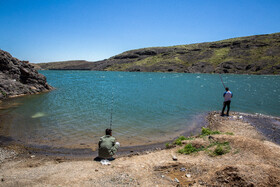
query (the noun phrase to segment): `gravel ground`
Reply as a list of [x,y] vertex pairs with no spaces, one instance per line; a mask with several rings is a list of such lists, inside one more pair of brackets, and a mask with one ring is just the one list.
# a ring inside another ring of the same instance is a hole
[[10,150],[3,148],[0,147],[0,163],[3,163],[5,159],[12,158],[16,156],[17,154],[15,151],[11,150]]
[[280,118],[262,115],[246,115],[245,113],[244,117],[244,121],[245,121],[249,123],[253,126],[270,141],[271,141],[279,145],[280,145]]

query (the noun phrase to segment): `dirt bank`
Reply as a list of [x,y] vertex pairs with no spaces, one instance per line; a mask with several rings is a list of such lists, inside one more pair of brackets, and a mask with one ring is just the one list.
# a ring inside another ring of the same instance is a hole
[[[236,118],[221,117],[214,113],[208,115],[209,127],[214,131],[220,131],[220,134],[216,134],[192,137],[191,139],[182,141],[183,145],[168,149],[156,151],[139,155],[120,157],[115,160],[108,166],[104,166],[99,163],[92,160],[69,160],[61,158],[54,158],[42,157],[24,154],[26,156],[16,155],[11,155],[3,159],[0,168],[0,186],[186,186],[190,185],[195,186],[223,186],[280,186],[280,146],[274,143],[269,141],[251,125],[239,117],[240,115],[236,114]],[[184,144],[191,144],[195,147],[204,146],[209,148],[187,155],[179,154],[177,151],[185,146]],[[211,154],[213,151],[209,145],[220,144],[225,142],[229,147],[228,153],[219,156]],[[173,156],[177,156],[177,161],[173,161]]]

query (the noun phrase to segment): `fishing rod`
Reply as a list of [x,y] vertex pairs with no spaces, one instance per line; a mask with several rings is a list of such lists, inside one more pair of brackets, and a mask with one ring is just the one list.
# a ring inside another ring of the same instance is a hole
[[114,98],[114,94],[112,90],[111,106],[110,117],[110,130],[112,126],[112,118],[113,110]]
[[219,74],[221,81],[224,87],[225,89],[226,87],[220,74]]

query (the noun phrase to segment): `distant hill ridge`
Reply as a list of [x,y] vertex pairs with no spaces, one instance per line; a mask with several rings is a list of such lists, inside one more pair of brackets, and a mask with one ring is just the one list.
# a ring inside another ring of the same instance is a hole
[[145,48],[127,51],[120,54],[101,61],[92,62],[84,61],[71,61],[47,63],[41,63],[37,64],[43,69],[72,70],[88,70],[111,71],[126,71],[149,72],[174,72],[197,73],[225,73],[248,74],[280,74],[280,33],[275,33],[273,34],[259,35],[235,38],[219,41],[184,45],[180,45],[168,47],[157,47]]

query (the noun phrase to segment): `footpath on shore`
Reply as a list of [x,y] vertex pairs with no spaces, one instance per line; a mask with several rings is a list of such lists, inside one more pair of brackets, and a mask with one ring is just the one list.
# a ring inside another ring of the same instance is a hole
[[41,157],[34,155],[21,154],[6,147],[0,149],[0,186],[165,186],[205,186],[209,185],[226,186],[280,186],[280,146],[268,140],[253,126],[241,117],[240,113],[234,113],[232,117],[221,117],[216,113],[210,113],[207,118],[209,122],[208,128],[203,128],[202,134],[186,138],[181,137],[174,143],[167,144],[168,149],[158,150],[137,155],[133,155],[120,157],[110,163],[112,165],[102,165],[98,162],[91,160],[69,160],[61,158],[55,158]]

